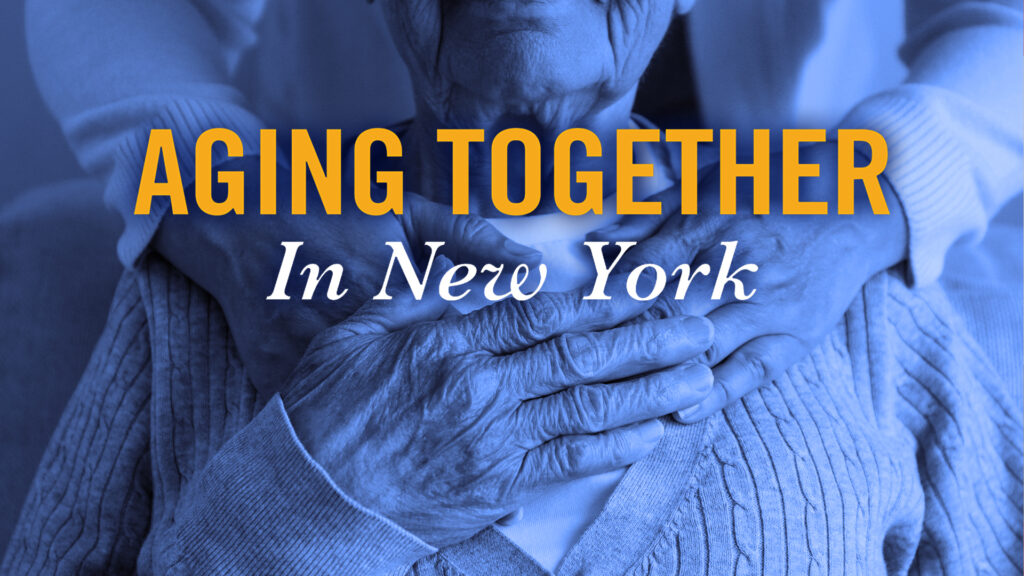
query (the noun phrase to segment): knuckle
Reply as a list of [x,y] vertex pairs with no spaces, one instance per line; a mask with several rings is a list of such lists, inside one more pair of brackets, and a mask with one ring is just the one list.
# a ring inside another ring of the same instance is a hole
[[470,239],[481,239],[494,229],[482,218],[473,214],[463,216],[463,237]]
[[521,335],[534,340],[541,340],[546,338],[559,326],[562,315],[561,307],[549,299],[531,301],[521,301],[513,300],[513,308]]
[[667,331],[663,330],[659,330],[657,325],[649,324],[643,326],[635,333],[634,338],[638,340],[636,348],[638,354],[637,360],[646,364],[652,364],[658,362],[661,358],[664,352],[672,343],[672,335]]
[[679,385],[681,377],[677,371],[669,371],[650,375],[643,379],[644,385],[635,387],[630,390],[630,404],[638,409],[650,406],[663,406],[675,401],[684,387]]
[[671,299],[660,298],[647,312],[647,318],[654,319],[665,319],[672,318],[683,315],[684,311],[682,305],[682,301]]
[[616,466],[624,465],[630,462],[633,451],[633,443],[627,434],[615,434],[611,444],[611,454],[612,464]]
[[577,475],[584,468],[587,458],[587,451],[585,445],[581,442],[570,441],[561,443],[556,453],[556,466],[563,476],[570,477]]
[[759,354],[747,356],[743,359],[745,367],[751,379],[752,388],[763,383],[771,377],[771,368],[765,357]]
[[597,432],[603,430],[609,418],[609,408],[606,396],[599,389],[586,385],[581,385],[573,388],[569,391],[570,397],[570,418],[583,432]]
[[574,335],[562,335],[552,340],[555,353],[564,376],[574,380],[582,380],[592,377],[600,365],[601,358],[596,337],[592,334],[578,334]]
[[717,219],[713,217],[707,216],[692,218],[688,220],[689,227],[688,234],[684,234],[688,246],[694,248],[700,248],[708,244],[710,240],[719,228]]

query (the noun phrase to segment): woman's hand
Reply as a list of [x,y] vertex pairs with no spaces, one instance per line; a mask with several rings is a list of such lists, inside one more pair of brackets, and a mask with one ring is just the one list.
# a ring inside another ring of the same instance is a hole
[[[224,312],[248,376],[266,398],[282,388],[312,339],[321,331],[347,318],[378,290],[391,254],[386,241],[406,241],[415,257],[426,241],[447,242],[439,252],[462,263],[539,264],[540,253],[509,241],[485,221],[475,216],[452,216],[451,209],[406,192],[404,215],[366,216],[343,194],[342,215],[314,213],[315,201],[306,215],[260,215],[258,205],[247,206],[247,214],[215,217],[199,213],[164,218],[153,244],[159,253],[218,300]],[[341,285],[349,291],[342,299],[332,301],[326,297],[326,280],[311,300],[300,299],[308,275],[290,281],[290,301],[266,300],[273,289],[284,252],[281,241],[304,242],[297,252],[292,273],[297,274],[308,264],[317,264],[322,271],[331,263],[340,262],[345,266]],[[258,159],[242,158],[218,169],[256,171],[247,181],[258,182]],[[259,199],[255,189],[246,198]]]
[[613,301],[584,301],[581,292],[541,294],[526,302],[507,300],[466,316],[442,317],[448,305],[437,298],[417,302],[408,297],[370,303],[346,321],[320,334],[309,348],[283,397],[299,439],[345,493],[437,547],[464,540],[517,508],[526,495],[570,480],[626,466],[653,450],[664,430],[657,418],[697,403],[711,389],[710,369],[700,364],[678,365],[702,354],[712,339],[710,324],[704,319],[676,318],[619,325],[644,311],[648,304],[631,301],[622,290]]
[[[652,308],[652,315],[705,315],[715,326],[715,339],[706,360],[714,369],[715,389],[702,403],[676,418],[689,423],[710,415],[775,378],[808,353],[833,328],[858,292],[871,276],[904,260],[907,249],[906,225],[899,202],[883,183],[890,215],[873,215],[862,187],[856,191],[858,201],[854,215],[831,215],[798,216],[781,214],[781,202],[772,202],[770,215],[753,215],[750,207],[751,191],[739,186],[737,215],[721,215],[718,208],[719,182],[716,169],[700,183],[701,203],[699,215],[680,216],[678,187],[659,194],[666,217],[626,217],[618,226],[595,232],[589,240],[641,242],[626,254],[616,272],[648,261],[672,269],[681,262],[692,262],[691,270],[704,263],[710,264],[710,277],[697,277],[681,302],[664,298]],[[835,200],[835,149],[829,144],[801,149],[801,161],[821,163],[821,177],[801,179],[801,200]],[[749,300],[737,301],[730,285],[718,301],[711,299],[716,274],[725,249],[720,243],[736,241],[732,270],[751,262],[760,268],[755,272],[739,272],[745,291],[757,290]],[[781,194],[781,187],[773,181],[771,190],[777,199]],[[773,174],[781,174],[777,162],[772,167]]]

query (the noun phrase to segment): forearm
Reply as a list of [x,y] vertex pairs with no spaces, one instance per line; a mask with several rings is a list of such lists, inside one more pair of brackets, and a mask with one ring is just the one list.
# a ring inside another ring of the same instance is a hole
[[920,0],[908,2],[908,41],[902,53],[909,66],[908,82],[862,101],[843,122],[843,126],[878,130],[889,143],[889,162],[885,174],[903,205],[908,223],[908,256],[911,282],[927,283],[939,277],[946,252],[958,240],[965,237],[976,239],[983,234],[988,221],[1008,199],[1020,191],[1019,173],[1024,167],[1022,160],[1021,97],[1024,36],[1020,8],[997,2],[967,2]]
[[124,216],[127,228],[118,248],[122,261],[130,267],[150,242],[166,207],[166,202],[155,202],[150,215],[134,216],[135,198],[150,128],[170,128],[175,134],[182,174],[192,174],[192,154],[188,153],[200,133],[210,127],[227,126],[238,132],[247,149],[255,149],[260,121],[247,111],[241,94],[231,85],[231,67],[254,37],[253,27],[263,0],[210,4],[170,0],[152,2],[59,0],[51,2],[28,1],[26,19],[30,58],[40,90],[62,127],[82,167],[106,182],[106,202]]

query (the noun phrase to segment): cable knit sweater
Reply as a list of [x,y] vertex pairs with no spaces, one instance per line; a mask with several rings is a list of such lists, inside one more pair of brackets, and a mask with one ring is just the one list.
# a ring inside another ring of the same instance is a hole
[[[912,291],[885,273],[869,282],[825,342],[776,382],[701,423],[685,426],[668,421],[665,439],[651,455],[630,468],[602,512],[564,559],[559,574],[1019,574],[1022,569],[1022,432],[1020,407],[1007,403],[999,379],[938,290]],[[498,531],[489,529],[458,545],[436,550],[340,492],[297,441],[279,397],[260,402],[237,357],[222,313],[213,299],[163,261],[150,256],[121,281],[104,334],[44,458],[1,568],[4,574],[74,573],[79,574],[305,574],[530,575],[544,572]]]

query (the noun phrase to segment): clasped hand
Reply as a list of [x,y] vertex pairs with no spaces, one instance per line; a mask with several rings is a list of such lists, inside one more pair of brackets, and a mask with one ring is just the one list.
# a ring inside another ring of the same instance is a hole
[[[710,282],[695,282],[681,302],[663,297],[650,312],[656,316],[690,315],[707,317],[715,326],[715,339],[704,360],[714,369],[715,389],[700,404],[676,418],[691,423],[715,413],[760,386],[776,378],[815,347],[838,322],[858,292],[872,276],[904,260],[908,236],[901,206],[891,189],[882,186],[890,214],[873,214],[862,184],[856,191],[856,215],[785,215],[776,201],[765,215],[752,214],[750,181],[739,195],[743,200],[735,215],[721,215],[718,205],[719,175],[715,170],[699,184],[703,203],[697,215],[679,215],[680,194],[677,187],[658,194],[668,216],[629,216],[615,226],[590,234],[589,241],[641,241],[622,260],[622,268],[647,262],[664,265],[690,261],[693,270],[721,258],[721,241],[736,242],[736,261],[758,264],[758,273],[744,277],[747,290],[757,290],[751,299],[739,301],[727,290],[723,299],[712,298]],[[800,191],[802,200],[814,201],[835,197],[836,152],[832,143],[803,148],[800,156],[821,166],[822,177],[803,179]],[[778,155],[773,158],[771,174],[780,174]]]
[[[446,315],[448,304],[436,297],[417,301],[407,296],[388,301],[371,301],[348,320],[321,333],[310,346],[282,396],[300,441],[346,494],[438,547],[464,540],[517,508],[529,495],[576,478],[624,467],[651,452],[664,432],[659,417],[698,403],[711,389],[710,369],[690,361],[704,352],[713,338],[710,323],[697,317],[634,321],[649,305],[618,294],[609,301],[587,301],[575,293],[544,293],[528,301],[507,300],[465,316]],[[624,293],[624,280],[614,283]]]

